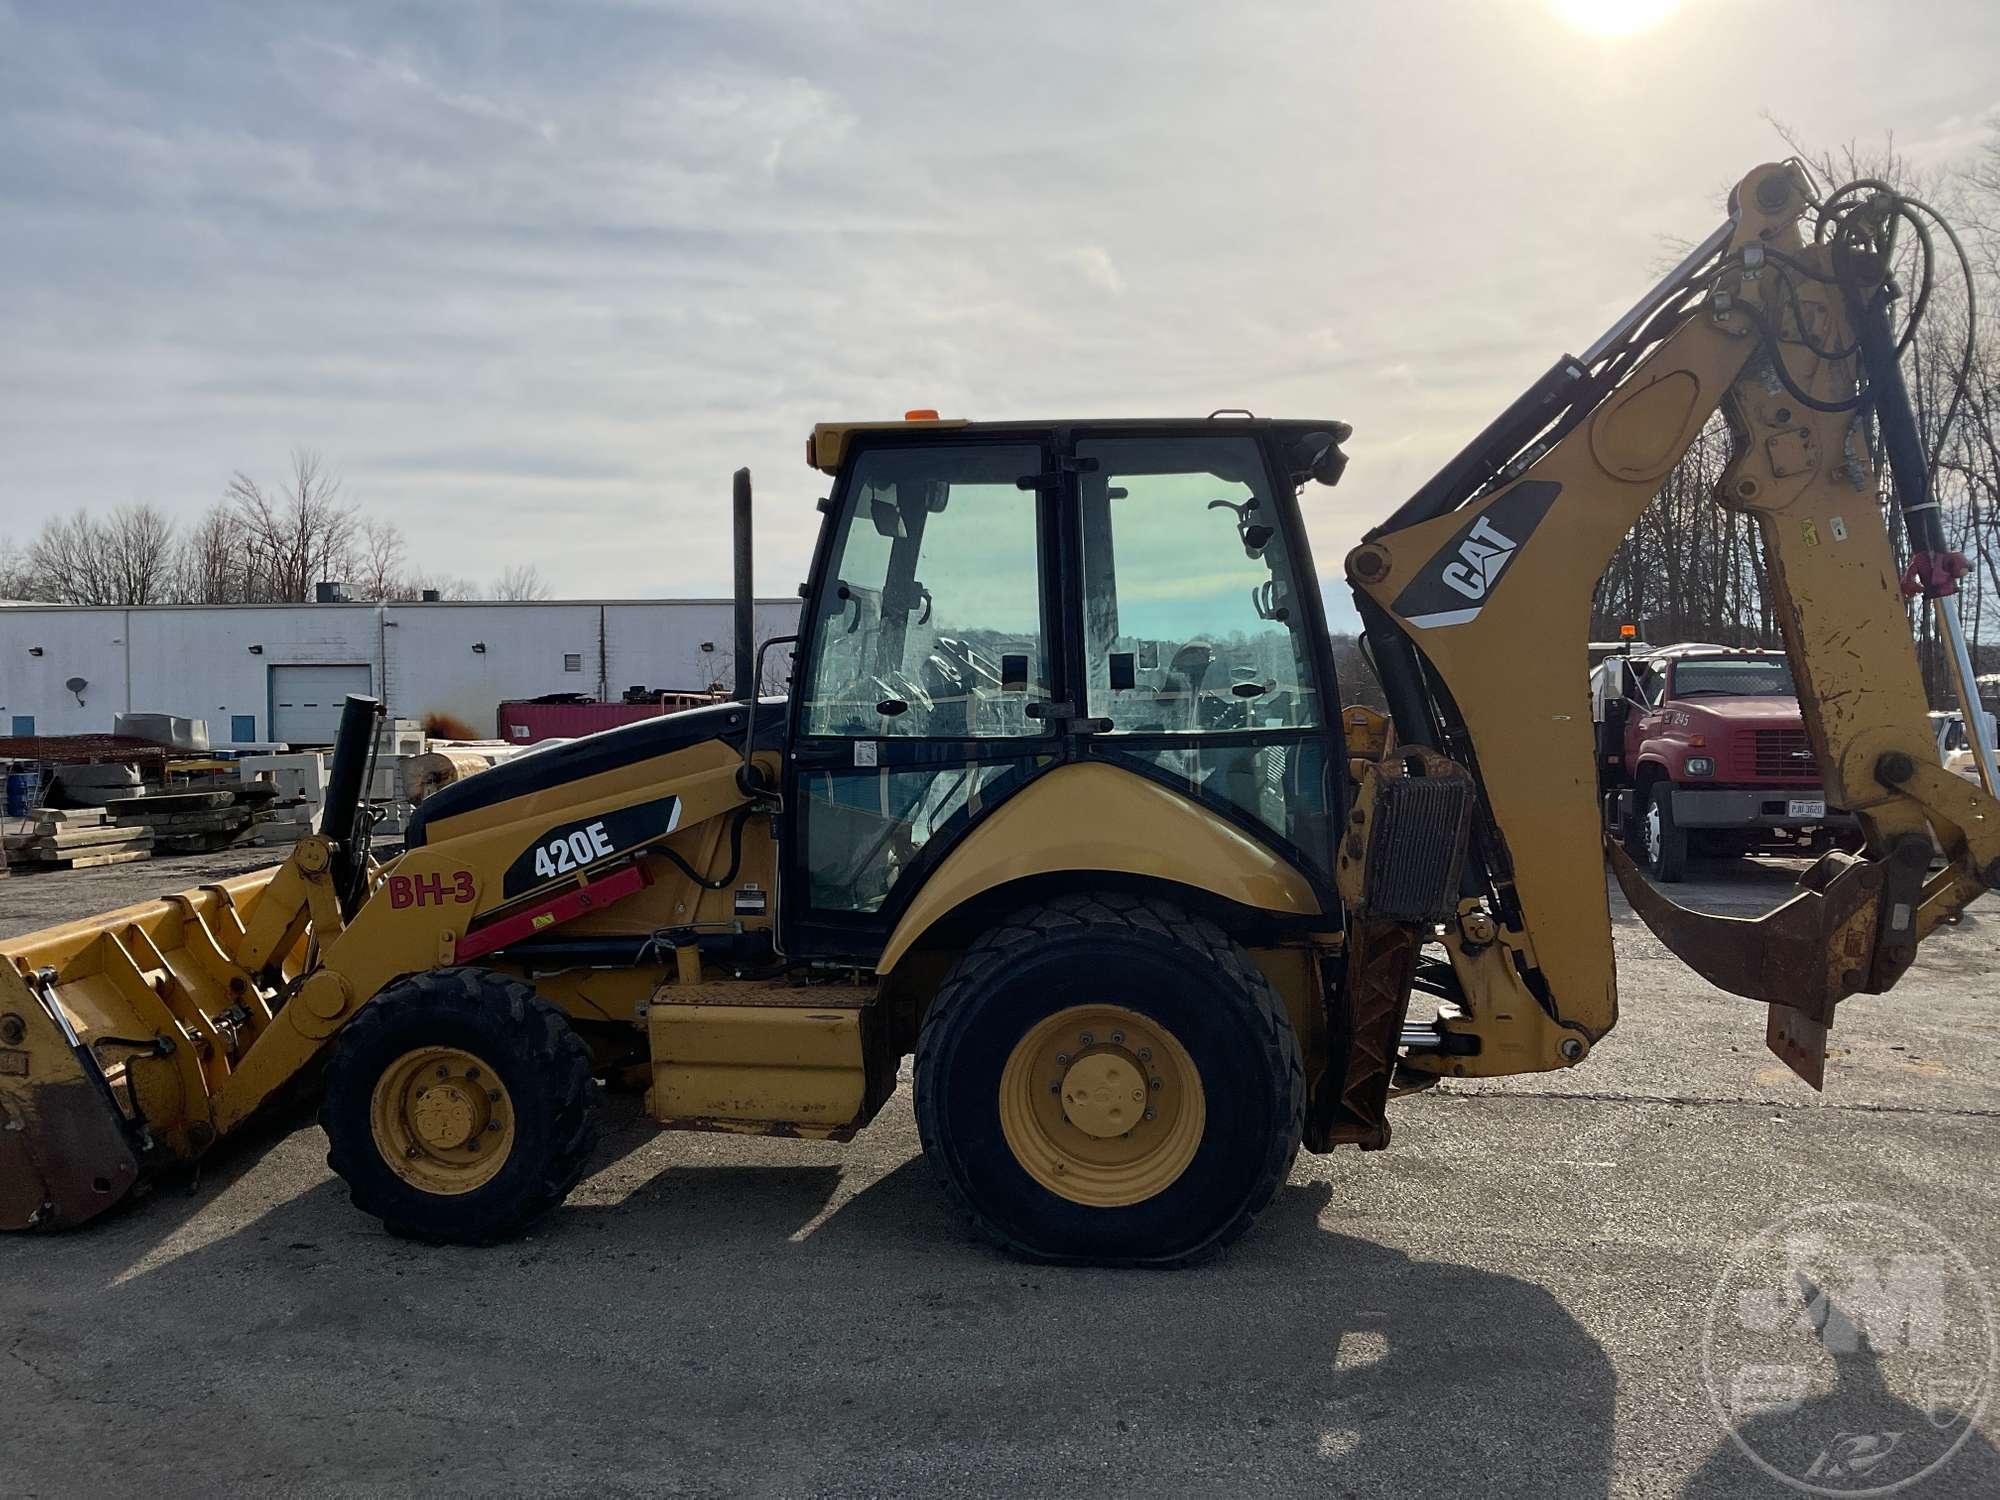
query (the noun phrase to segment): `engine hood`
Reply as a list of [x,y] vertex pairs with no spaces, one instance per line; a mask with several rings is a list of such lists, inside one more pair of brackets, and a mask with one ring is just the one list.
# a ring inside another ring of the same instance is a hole
[[1802,726],[1802,715],[1796,699],[1792,697],[1703,695],[1672,700],[1664,707],[1687,714],[1690,720],[1719,721],[1733,727],[1761,727],[1778,728]]
[[[493,805],[669,753],[709,739],[724,738],[739,743],[744,730],[744,705],[725,701],[635,722],[569,741],[548,744],[434,792],[413,811],[405,833],[406,848],[417,848],[426,843],[431,825],[472,810]],[[787,699],[772,696],[758,700],[754,742],[761,748],[782,743],[787,721]]]

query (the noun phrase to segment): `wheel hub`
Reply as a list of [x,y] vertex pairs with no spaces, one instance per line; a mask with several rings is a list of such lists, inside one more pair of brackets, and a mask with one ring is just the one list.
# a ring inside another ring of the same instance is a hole
[[1066,1008],[1033,1025],[1012,1048],[1001,1074],[998,1103],[1002,1132],[1017,1163],[1042,1187],[1073,1202],[1104,1208],[1140,1203],[1170,1187],[1193,1159],[1205,1129],[1206,1103],[1201,1077],[1189,1053],[1169,1030],[1141,1012],[1119,1005],[1093,1004]]
[[430,1046],[406,1052],[382,1071],[371,1096],[371,1133],[385,1163],[401,1180],[425,1192],[446,1195],[470,1192],[493,1179],[508,1158],[514,1141],[514,1109],[504,1084],[480,1058],[461,1048]]
[[411,1121],[419,1144],[432,1151],[463,1148],[481,1127],[480,1110],[460,1083],[455,1080],[420,1090],[412,1108]]
[[1063,1077],[1061,1095],[1064,1115],[1071,1124],[1093,1138],[1104,1139],[1125,1134],[1142,1121],[1149,1082],[1130,1056],[1116,1049],[1092,1053],[1073,1062]]

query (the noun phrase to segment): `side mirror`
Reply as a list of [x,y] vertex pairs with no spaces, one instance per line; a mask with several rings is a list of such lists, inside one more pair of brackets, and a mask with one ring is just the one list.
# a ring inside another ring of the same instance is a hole
[[872,523],[878,535],[891,540],[903,540],[906,536],[901,511],[894,502],[878,495],[872,499],[870,510]]

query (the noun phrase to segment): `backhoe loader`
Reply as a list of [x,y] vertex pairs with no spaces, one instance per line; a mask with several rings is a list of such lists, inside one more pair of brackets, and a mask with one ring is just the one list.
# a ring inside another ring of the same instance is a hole
[[[737,698],[529,753],[430,797],[395,857],[375,858],[360,796],[377,705],[348,700],[321,825],[281,866],[0,944],[0,1225],[51,1229],[91,1220],[167,1165],[197,1161],[279,1095],[316,1088],[332,1165],[360,1208],[402,1235],[453,1243],[501,1240],[560,1203],[586,1167],[599,1086],[645,1087],[649,1114],[667,1127],[844,1141],[871,1122],[913,1053],[916,1123],[947,1196],[992,1241],[1039,1260],[1175,1265],[1209,1256],[1244,1232],[1306,1150],[1387,1145],[1389,1100],[1443,1079],[1570,1068],[1589,1056],[1618,1018],[1605,858],[1652,929],[1716,986],[1767,1005],[1769,1046],[1816,1087],[1840,1000],[1894,986],[1925,936],[2000,881],[2000,812],[1990,751],[1976,785],[1937,766],[1906,598],[1924,595],[1974,708],[1947,550],[1896,356],[1921,305],[1891,274],[1918,235],[1928,276],[1928,209],[1873,182],[1819,197],[1799,163],[1761,165],[1734,189],[1727,221],[1581,357],[1566,356],[1345,559],[1389,713],[1341,703],[1301,499],[1342,476],[1346,425],[1222,412],[1192,420],[971,422],[936,416],[816,426],[806,458],[831,481],[796,638],[749,639],[749,479],[737,474]],[[1700,916],[1665,901],[1601,835],[1585,659],[1593,584],[1666,475],[1718,408],[1736,441],[1716,503],[1753,518],[1827,800],[1855,817],[1866,848],[1821,857],[1785,904],[1757,921]],[[790,694],[757,697],[769,652],[791,650]],[[1894,470],[1896,509],[1879,498],[1877,454]]]

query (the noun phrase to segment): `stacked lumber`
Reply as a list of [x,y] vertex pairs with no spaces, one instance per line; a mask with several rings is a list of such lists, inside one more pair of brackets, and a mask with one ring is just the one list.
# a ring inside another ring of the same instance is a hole
[[124,827],[110,821],[103,809],[43,809],[37,811],[27,832],[7,836],[4,842],[10,867],[49,870],[81,869],[150,859],[154,845],[154,832],[144,827]]
[[229,847],[250,833],[256,810],[233,789],[157,792],[110,802],[105,810],[115,827],[148,833],[156,854],[181,854],[211,852]]

